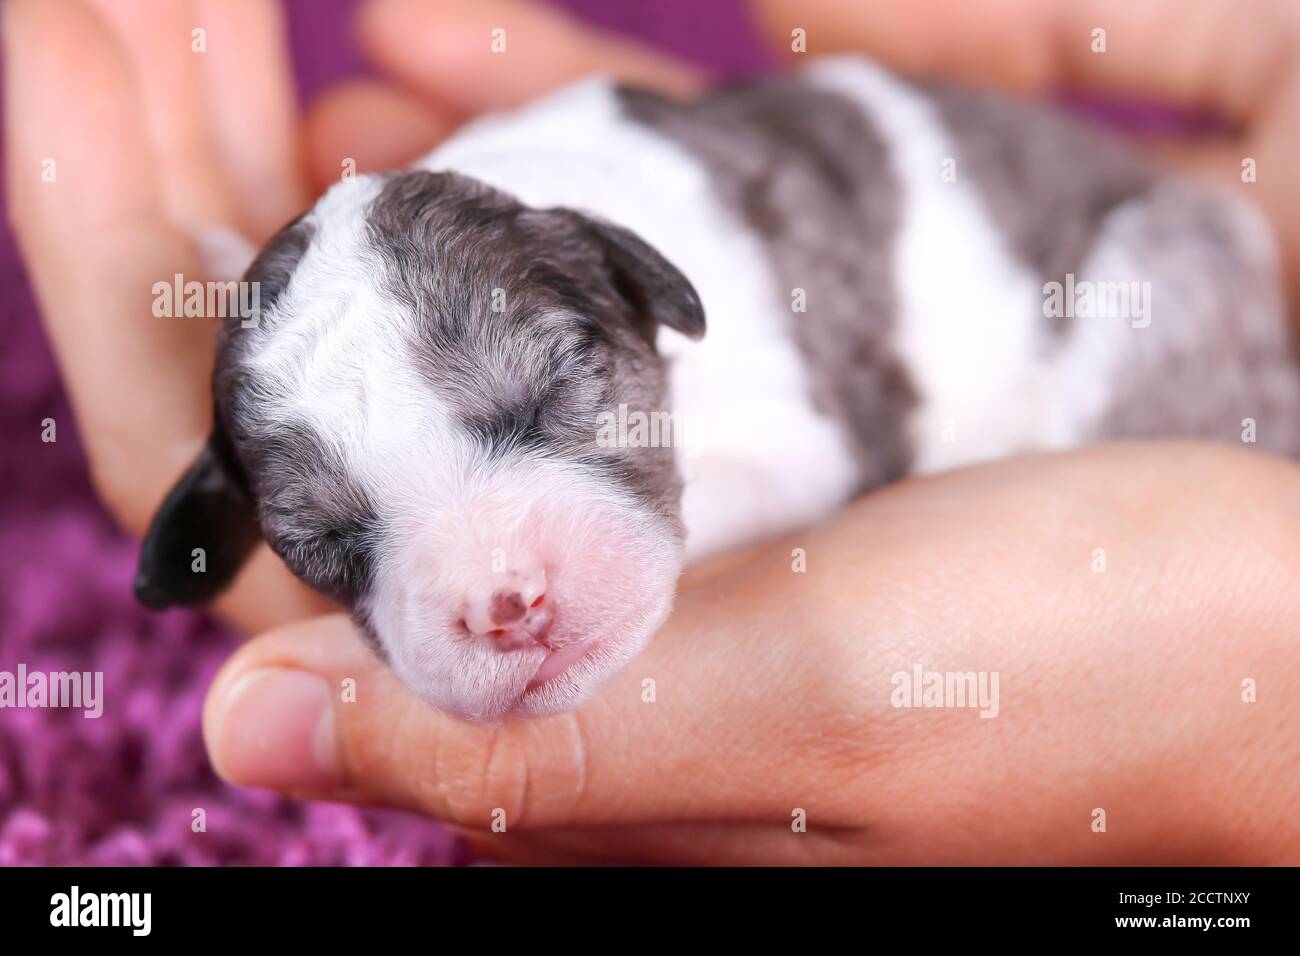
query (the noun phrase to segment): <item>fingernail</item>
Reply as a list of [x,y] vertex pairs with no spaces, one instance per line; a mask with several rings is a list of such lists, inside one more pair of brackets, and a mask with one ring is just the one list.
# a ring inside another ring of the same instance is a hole
[[213,761],[220,776],[232,783],[281,791],[329,790],[340,785],[341,779],[331,693],[324,679],[301,670],[274,668],[254,671],[239,678],[227,692],[217,718],[212,750]]

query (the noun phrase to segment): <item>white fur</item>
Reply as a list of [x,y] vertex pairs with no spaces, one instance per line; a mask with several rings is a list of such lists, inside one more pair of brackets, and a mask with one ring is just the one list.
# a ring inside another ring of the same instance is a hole
[[922,399],[910,429],[915,448],[914,471],[930,472],[1041,446],[1051,415],[1052,378],[1039,357],[1042,294],[1040,281],[1012,257],[1005,238],[958,166],[956,182],[943,181],[944,162],[958,155],[933,105],[915,90],[860,60],[834,59],[814,64],[807,73],[814,82],[857,101],[886,142],[891,169],[902,190],[901,230],[895,252],[898,313],[895,318],[897,347]]

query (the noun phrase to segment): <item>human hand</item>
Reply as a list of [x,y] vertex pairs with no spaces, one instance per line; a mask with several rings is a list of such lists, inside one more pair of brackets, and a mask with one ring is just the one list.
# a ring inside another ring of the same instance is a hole
[[[4,5],[6,164],[12,223],[68,389],[96,487],[109,510],[127,530],[140,533],[165,493],[205,441],[211,424],[210,383],[216,320],[152,315],[153,285],[175,276],[203,279],[192,237],[209,226],[232,227],[259,242],[303,209],[308,197],[278,6],[270,0],[134,0],[17,0]],[[240,623],[255,630],[329,609],[329,604],[292,577],[268,548],[262,546],[222,604]],[[191,52],[191,29],[204,24],[206,53]]]
[[[1300,467],[1264,456],[1209,446],[1130,444],[997,464],[893,486],[856,503],[832,522],[684,581],[675,612],[646,652],[587,707],[564,716],[486,726],[458,722],[427,707],[371,654],[342,617],[298,623],[242,646],[214,682],[205,709],[205,736],[216,768],[227,780],[301,796],[403,807],[452,822],[487,856],[522,862],[917,864],[1265,864],[1300,860],[1300,736],[1300,665],[1292,637],[1300,606]],[[998,673],[997,716],[982,720],[974,709],[903,709],[891,705],[895,673],[937,671]],[[1094,807],[1107,813],[1108,832],[1092,832]],[[1258,683],[1258,703],[1241,699],[1246,677]],[[795,546],[807,552],[807,572],[791,570]],[[1094,570],[1097,547],[1106,551],[1106,572]]]

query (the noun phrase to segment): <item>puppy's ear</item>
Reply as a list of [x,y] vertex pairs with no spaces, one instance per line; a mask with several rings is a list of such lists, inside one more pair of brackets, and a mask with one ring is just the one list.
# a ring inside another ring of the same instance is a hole
[[133,589],[138,601],[151,608],[196,604],[211,600],[230,583],[260,538],[254,505],[245,480],[219,423],[206,445],[166,497],[152,521],[143,542]]
[[701,339],[705,333],[706,324],[703,306],[693,285],[679,270],[655,249],[631,231],[593,216],[581,216],[588,233],[594,237],[604,254],[604,263],[616,291],[631,306],[642,325],[641,331],[653,343],[657,326],[667,326],[693,339]]

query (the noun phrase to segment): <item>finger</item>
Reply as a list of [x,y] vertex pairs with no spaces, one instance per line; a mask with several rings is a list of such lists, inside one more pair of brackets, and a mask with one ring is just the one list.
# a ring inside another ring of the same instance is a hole
[[131,75],[135,94],[141,106],[146,140],[152,144],[165,207],[170,218],[190,233],[211,224],[238,226],[237,207],[220,165],[216,139],[210,125],[200,71],[201,53],[194,50],[195,8],[191,0],[85,0],[116,42]]
[[[1190,4],[1177,0],[1083,0],[1074,4],[1046,0],[996,0],[976,5],[960,0],[931,0],[903,5],[872,5],[869,15],[859,7],[830,0],[755,0],[756,15],[766,35],[779,49],[790,50],[792,29],[805,29],[809,53],[860,50],[901,71],[1027,91],[1048,91],[1065,87],[1128,95],[1147,94],[1186,108],[1207,108],[1243,123],[1271,103],[1272,83],[1282,63],[1294,56],[1300,8],[1275,0]],[[1104,30],[1104,49],[1098,49],[1095,30]]]
[[548,90],[593,73],[608,73],[625,81],[680,94],[695,90],[703,80],[698,70],[613,35],[581,25],[571,17],[544,4],[501,0],[478,0],[472,3],[453,0],[369,0],[361,9],[358,34],[364,51],[380,69],[420,93],[468,114],[521,104]]
[[280,8],[268,0],[88,0],[122,46],[134,71],[162,174],[168,211],[190,230],[214,223],[233,225],[256,240],[264,239],[303,209],[307,200],[293,86],[288,67],[287,41]]
[[817,55],[849,51],[864,53],[897,70],[916,75],[946,77],[1013,89],[1040,89],[1054,70],[1053,50],[1044,44],[1042,16],[1031,0],[991,0],[977,5],[953,0],[919,0],[906,4],[873,4],[869,9],[830,0],[752,0],[757,26],[777,53]]
[[304,209],[309,199],[296,97],[290,66],[288,43],[282,7],[271,0],[198,0],[193,22],[205,31],[205,53],[197,56],[213,145],[230,186],[244,233],[256,240],[264,240]]
[[254,634],[339,610],[335,604],[297,579],[279,557],[263,542],[254,550],[233,582],[215,601],[214,607],[223,618],[246,634]]
[[153,284],[176,273],[193,274],[195,265],[187,238],[169,224],[158,188],[159,178],[129,67],[100,23],[79,4],[65,0],[21,0],[4,6],[7,177],[13,223],[74,406],[97,485],[111,509],[130,530],[142,531],[153,507],[201,445],[211,419],[206,384],[210,371],[212,331],[208,323],[182,319],[159,319],[152,314]]
[[[564,716],[483,726],[444,717],[411,694],[391,671],[363,646],[344,618],[324,618],[283,629],[244,646],[218,675],[204,708],[205,738],[217,772],[232,782],[290,793],[405,807],[471,828],[488,829],[503,815],[507,829],[692,820],[790,821],[792,787],[835,786],[826,777],[845,712],[857,709],[857,695],[825,686],[841,681],[836,662],[803,654],[801,641],[777,641],[774,635],[795,633],[802,608],[771,607],[769,645],[762,656],[738,652],[754,641],[753,626],[729,611],[741,592],[687,592],[673,620],[646,653],[587,707]],[[646,678],[654,681],[653,701],[644,700]]]
[[403,167],[426,153],[455,129],[462,118],[450,109],[423,101],[393,86],[369,80],[344,82],[325,92],[309,109],[306,122],[307,151],[313,180],[317,188],[324,189],[338,181],[345,170],[366,172]]

